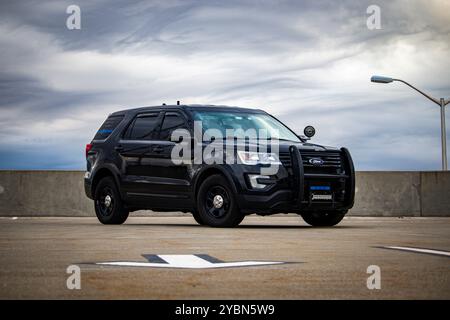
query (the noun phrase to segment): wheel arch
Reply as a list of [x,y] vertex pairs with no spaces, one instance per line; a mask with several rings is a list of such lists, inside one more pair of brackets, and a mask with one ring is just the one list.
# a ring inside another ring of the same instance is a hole
[[204,168],[199,171],[194,181],[194,186],[193,195],[195,200],[197,198],[197,194],[200,186],[206,179],[212,175],[217,174],[219,174],[225,177],[236,195],[238,194],[238,190],[237,189],[236,184],[230,172],[229,172],[224,168],[221,166],[216,165],[212,166],[209,166]]
[[104,178],[110,176],[108,177],[112,177],[116,185],[116,187],[120,194],[121,194],[121,190],[118,176],[114,169],[113,169],[108,166],[103,166],[95,171],[94,175],[92,179],[92,187],[91,192],[93,199],[95,196],[95,192],[99,182]]

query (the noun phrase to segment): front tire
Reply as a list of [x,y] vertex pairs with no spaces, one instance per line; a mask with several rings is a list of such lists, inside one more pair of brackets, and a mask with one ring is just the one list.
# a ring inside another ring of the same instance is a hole
[[99,183],[95,190],[94,203],[96,215],[99,221],[103,224],[121,224],[125,222],[129,215],[129,211],[125,208],[113,178],[109,177],[104,177]]
[[314,227],[330,227],[335,225],[339,223],[344,217],[346,213],[347,212],[331,211],[329,212],[310,212],[302,213],[301,215],[305,222]]
[[205,224],[201,217],[200,216],[199,212],[197,210],[193,210],[195,211],[192,211],[192,215],[195,221],[200,225],[205,225]]
[[198,213],[201,220],[205,224],[212,227],[236,227],[244,219],[244,215],[240,211],[237,205],[233,191],[225,177],[218,174],[216,174],[209,177],[201,184],[197,197],[197,203]]

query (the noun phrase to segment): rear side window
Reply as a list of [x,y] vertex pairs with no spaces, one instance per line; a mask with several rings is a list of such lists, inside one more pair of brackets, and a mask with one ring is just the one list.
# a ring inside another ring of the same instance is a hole
[[124,118],[123,114],[118,116],[109,116],[105,121],[97,132],[94,138],[94,140],[103,140],[109,137],[110,135],[122,120]]
[[147,114],[140,116],[136,118],[128,129],[126,134],[126,138],[132,140],[154,140],[158,131],[159,117],[159,113],[150,113],[152,114]]

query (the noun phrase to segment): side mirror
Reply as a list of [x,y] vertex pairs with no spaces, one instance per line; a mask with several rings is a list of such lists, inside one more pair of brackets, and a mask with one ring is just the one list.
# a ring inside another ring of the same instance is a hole
[[315,128],[312,126],[306,126],[304,129],[304,135],[309,138],[313,137],[314,136],[316,131],[315,132]]

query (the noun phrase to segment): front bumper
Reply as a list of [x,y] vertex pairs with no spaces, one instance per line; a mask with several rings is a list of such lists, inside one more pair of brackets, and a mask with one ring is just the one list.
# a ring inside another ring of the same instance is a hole
[[291,146],[288,153],[290,166],[281,168],[287,172],[277,185],[272,186],[268,192],[244,192],[237,195],[239,206],[244,213],[250,213],[267,214],[296,212],[319,211],[345,211],[353,207],[355,190],[355,172],[353,162],[349,152],[345,147],[340,150],[341,163],[340,164],[341,168],[334,173],[324,170],[327,173],[320,173],[320,167],[315,168],[314,173],[310,172],[308,167],[305,171],[304,160],[300,151],[295,146]]

